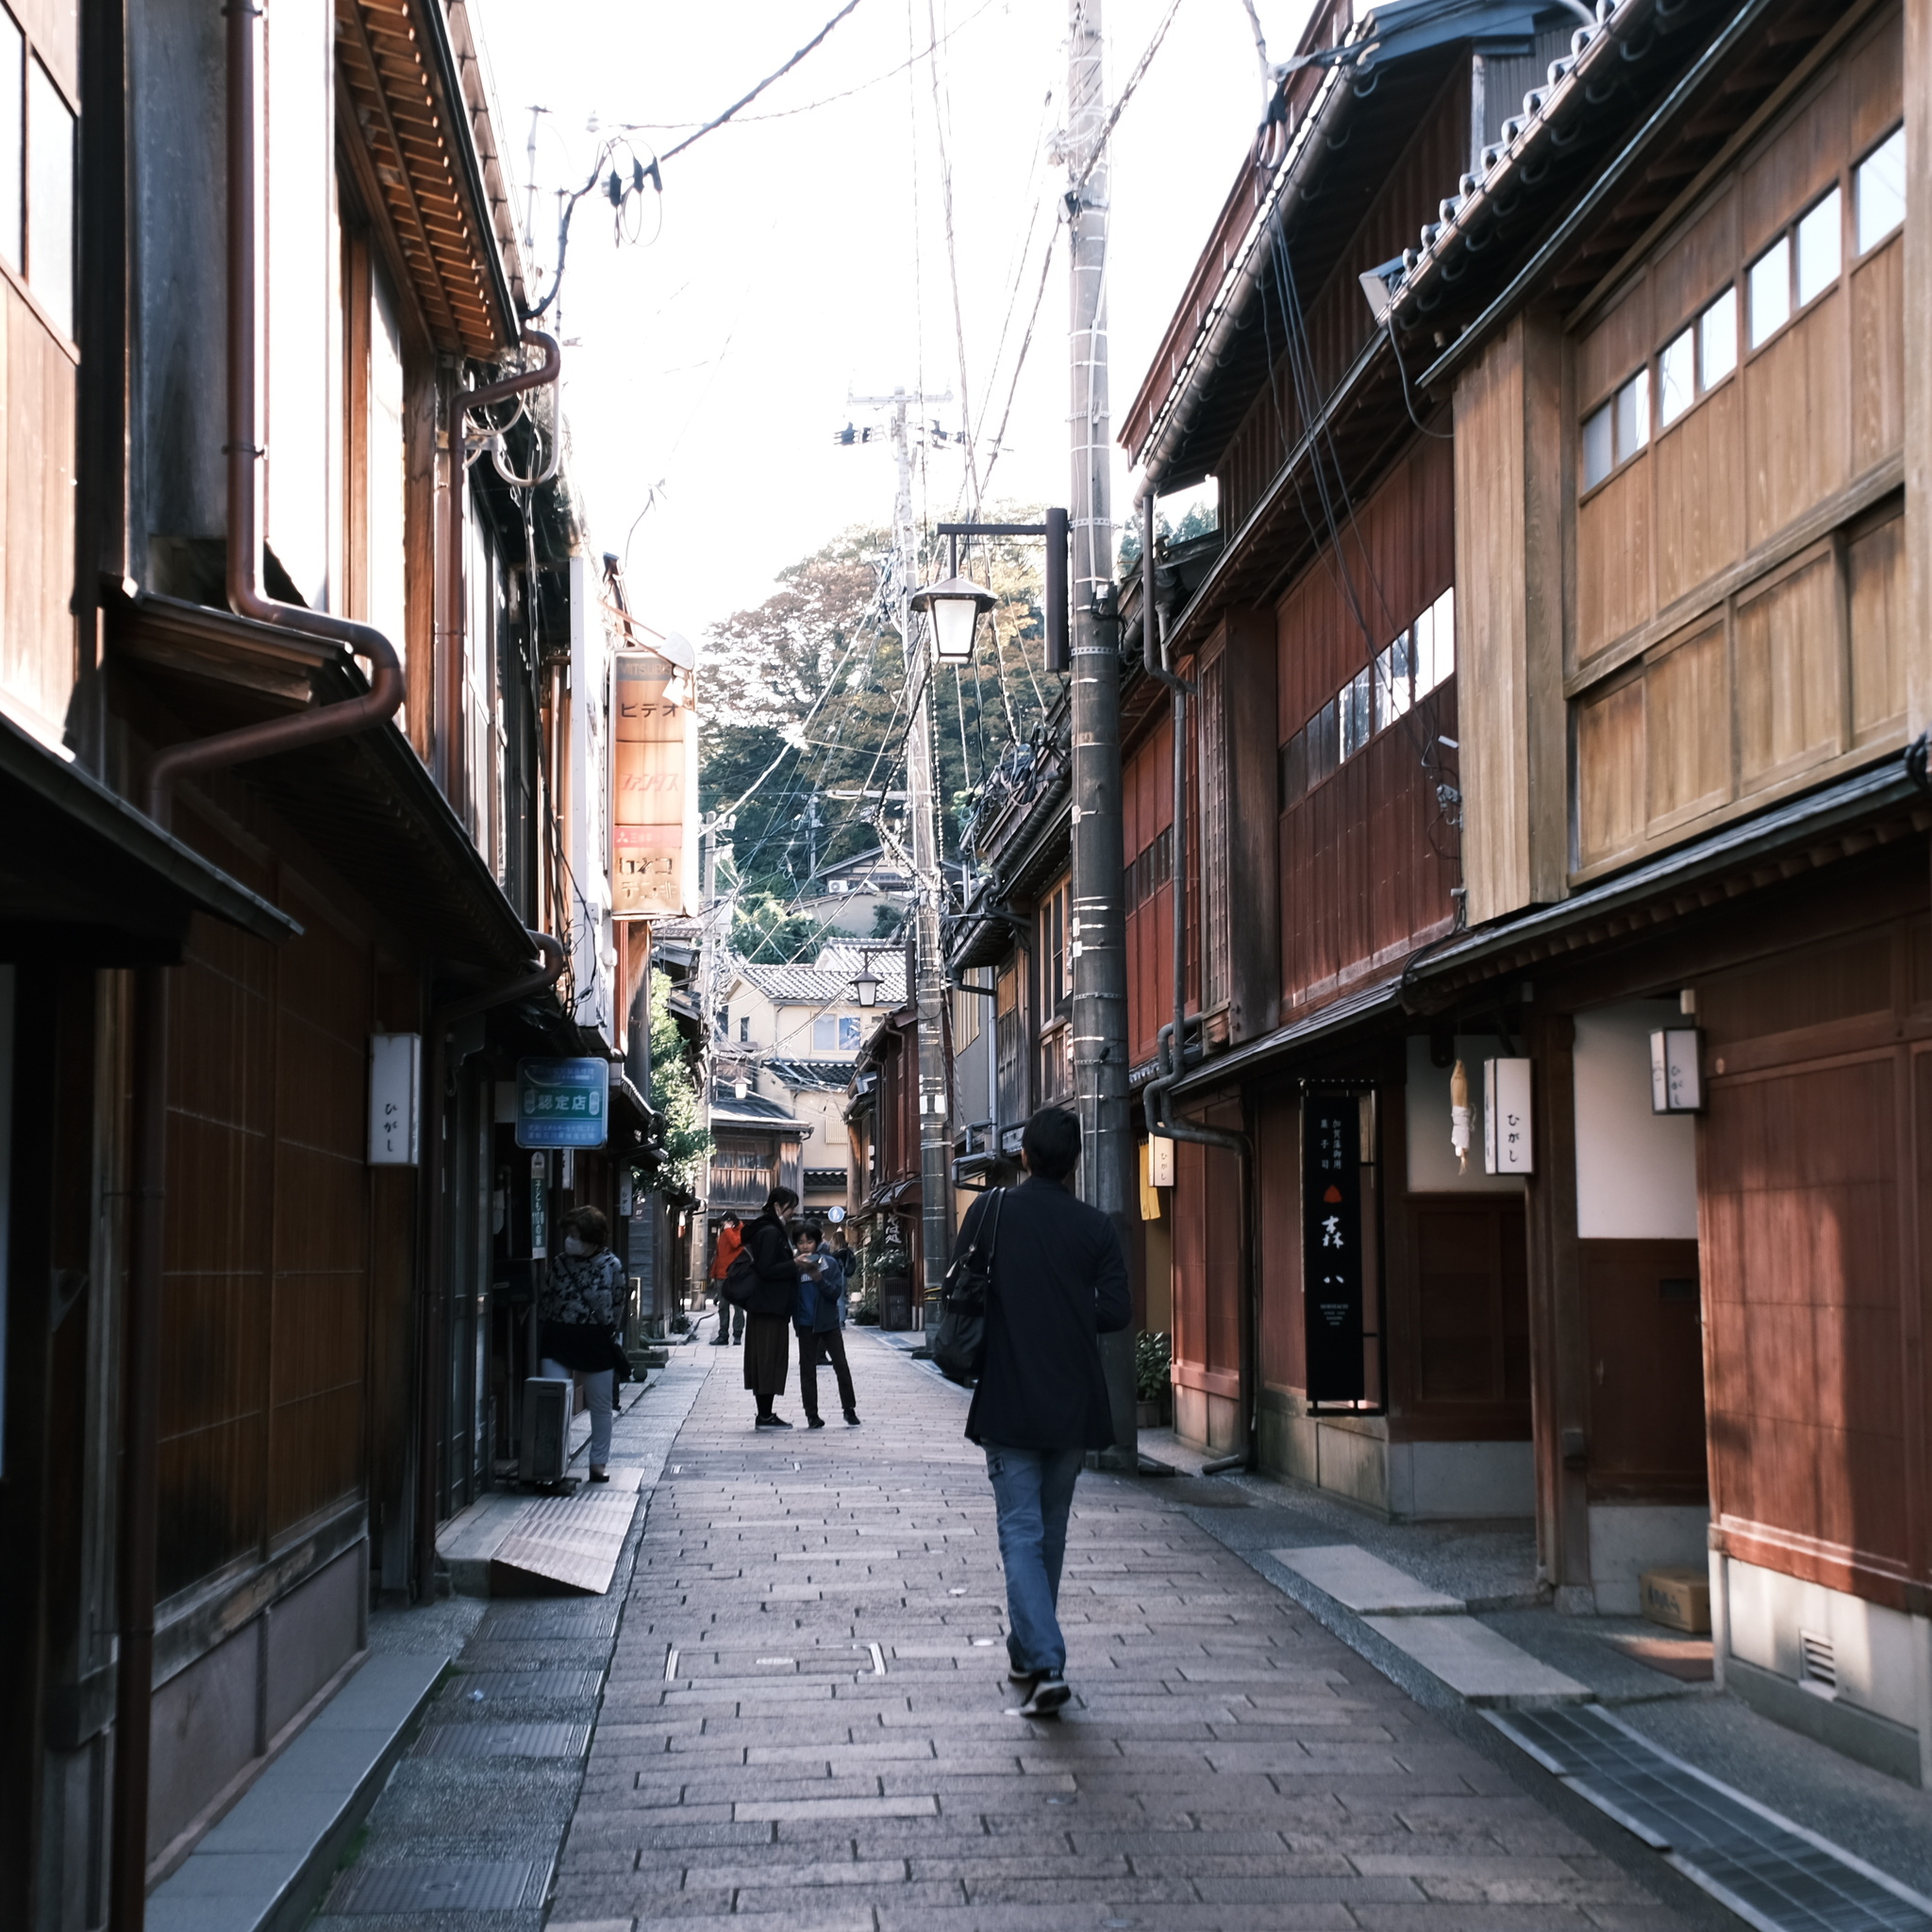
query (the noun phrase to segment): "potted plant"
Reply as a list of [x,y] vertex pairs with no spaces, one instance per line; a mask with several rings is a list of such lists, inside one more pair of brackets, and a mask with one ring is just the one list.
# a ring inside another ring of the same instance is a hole
[[1171,1340],[1169,1334],[1142,1332],[1136,1339],[1136,1361],[1137,1427],[1154,1428],[1169,1426],[1172,1418]]

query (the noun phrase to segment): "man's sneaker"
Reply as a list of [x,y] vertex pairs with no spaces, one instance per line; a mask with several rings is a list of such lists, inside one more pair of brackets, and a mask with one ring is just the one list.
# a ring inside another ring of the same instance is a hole
[[792,1425],[782,1417],[774,1414],[758,1416],[755,1426],[761,1428],[789,1428]]
[[1015,1664],[1009,1667],[1008,1677],[1012,1683],[1025,1687],[1030,1691],[1041,1674]]
[[819,1429],[825,1426],[823,1417],[815,1414],[808,1417],[808,1426],[812,1429]]
[[846,1408],[843,1412],[845,1421],[848,1425],[856,1426],[860,1425],[860,1419],[853,1408]]
[[1073,1694],[1060,1671],[1046,1671],[1039,1674],[1029,1696],[1020,1708],[1020,1715],[1030,1717],[1055,1717]]

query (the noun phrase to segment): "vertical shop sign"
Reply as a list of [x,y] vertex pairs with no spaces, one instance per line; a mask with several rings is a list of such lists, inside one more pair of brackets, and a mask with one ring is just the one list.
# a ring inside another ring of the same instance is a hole
[[530,1163],[530,1220],[531,1259],[536,1260],[547,1259],[548,1195],[548,1156],[544,1152],[532,1153]]
[[1311,1403],[1357,1402],[1365,1397],[1364,1330],[1360,1160],[1360,1102],[1356,1094],[1310,1094],[1305,1096],[1303,1117],[1304,1182],[1303,1204],[1305,1310],[1307,1394]]
[[690,910],[695,866],[697,748],[691,673],[651,649],[622,649],[613,654],[611,709],[611,785],[609,872],[613,917],[620,920],[682,915]]

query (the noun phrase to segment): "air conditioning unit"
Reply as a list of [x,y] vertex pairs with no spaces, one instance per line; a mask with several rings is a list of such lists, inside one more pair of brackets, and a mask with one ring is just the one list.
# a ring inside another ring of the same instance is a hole
[[569,1435],[574,1386],[572,1379],[532,1377],[525,1380],[518,1474],[524,1483],[553,1487],[564,1478],[569,1459]]

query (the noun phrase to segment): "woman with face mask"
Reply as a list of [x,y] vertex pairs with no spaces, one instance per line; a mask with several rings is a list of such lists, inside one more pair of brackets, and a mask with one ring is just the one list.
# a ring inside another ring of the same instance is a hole
[[561,1218],[565,1253],[549,1263],[547,1283],[540,1302],[541,1376],[581,1380],[591,1420],[589,1463],[590,1481],[605,1483],[611,1438],[615,1374],[611,1363],[616,1343],[613,1331],[622,1311],[625,1293],[622,1265],[608,1248],[608,1224],[601,1210],[584,1206]]

